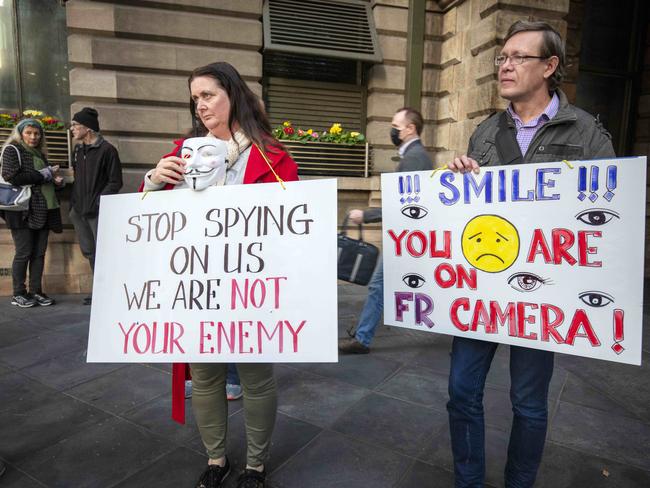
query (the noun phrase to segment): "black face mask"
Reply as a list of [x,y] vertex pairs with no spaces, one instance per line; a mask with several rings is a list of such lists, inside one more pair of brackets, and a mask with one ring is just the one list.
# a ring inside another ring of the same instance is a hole
[[399,136],[400,131],[398,128],[392,127],[390,131],[390,136],[392,143],[396,146],[400,146],[402,142],[402,141]]

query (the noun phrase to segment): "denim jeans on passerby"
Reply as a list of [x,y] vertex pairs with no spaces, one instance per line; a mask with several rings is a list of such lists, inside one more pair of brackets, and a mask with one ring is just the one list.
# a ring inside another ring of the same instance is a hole
[[237,369],[235,364],[231,363],[229,363],[227,369],[227,381],[226,379],[227,384],[232,385],[241,385],[241,384]]
[[[449,418],[456,487],[483,487],[485,474],[485,445],[483,399],[485,381],[498,344],[456,336],[453,341],[449,382],[449,401],[447,405]],[[542,456],[546,435],[548,411],[547,402],[549,385],[553,370],[554,356],[552,352],[520,347],[510,346],[510,372],[511,382],[510,397],[514,415],[508,450],[508,458],[505,470],[505,487],[510,488],[527,488],[533,486]]]
[[368,296],[361,313],[355,336],[359,342],[368,348],[375,334],[383,309],[383,265],[381,256],[380,256],[374,272],[368,286]]

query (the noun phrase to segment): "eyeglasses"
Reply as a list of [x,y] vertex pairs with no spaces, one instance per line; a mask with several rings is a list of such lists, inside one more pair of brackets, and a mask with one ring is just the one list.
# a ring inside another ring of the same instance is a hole
[[494,58],[494,62],[496,66],[500,66],[504,64],[510,58],[511,63],[515,65],[519,65],[523,64],[526,60],[531,59],[548,59],[548,57],[541,56],[521,55],[514,55],[510,56],[502,55],[498,55]]

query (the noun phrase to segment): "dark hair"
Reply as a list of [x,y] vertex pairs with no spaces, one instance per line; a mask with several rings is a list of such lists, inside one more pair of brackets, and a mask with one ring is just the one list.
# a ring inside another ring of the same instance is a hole
[[[227,93],[230,103],[230,111],[228,123],[231,136],[234,135],[233,126],[237,122],[247,138],[267,150],[271,147],[283,147],[273,136],[270,124],[259,99],[248,86],[234,67],[226,62],[216,62],[193,70],[188,80],[189,87],[195,78],[205,76],[213,78],[222,89]],[[190,110],[192,118],[192,131],[195,136],[204,136],[209,132],[196,114],[196,104],[190,96]]]
[[414,124],[417,132],[418,136],[421,135],[423,129],[424,123],[422,114],[417,110],[413,108],[409,107],[403,107],[395,112],[398,113],[404,112],[405,117],[409,124]]
[[519,20],[511,25],[505,38],[505,43],[517,33],[524,32],[543,32],[540,56],[547,58],[555,56],[560,60],[555,71],[548,80],[549,86],[549,90],[553,91],[558,88],[565,74],[566,66],[564,42],[557,30],[547,23],[542,21],[523,21]]

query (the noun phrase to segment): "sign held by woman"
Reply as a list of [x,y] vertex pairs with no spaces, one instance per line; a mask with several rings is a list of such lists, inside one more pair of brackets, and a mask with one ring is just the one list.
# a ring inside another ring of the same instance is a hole
[[90,362],[328,362],[337,360],[336,239],[336,180],[302,182],[285,182],[286,191],[280,184],[211,186],[202,191],[184,190],[138,194],[113,195],[102,198],[88,354]]

